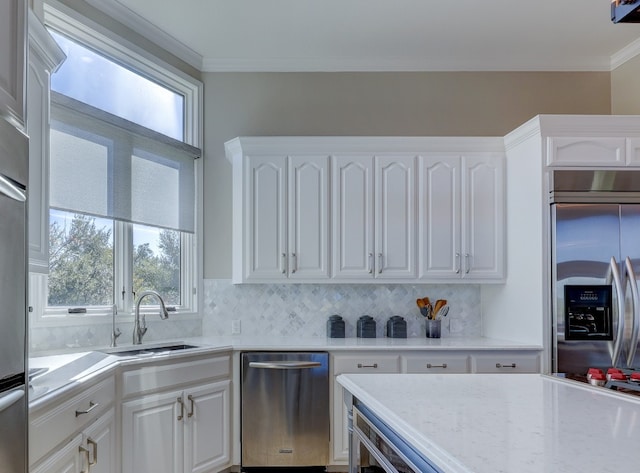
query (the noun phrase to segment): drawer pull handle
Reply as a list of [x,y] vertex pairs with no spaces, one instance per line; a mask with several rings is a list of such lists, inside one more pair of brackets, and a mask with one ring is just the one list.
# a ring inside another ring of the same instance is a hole
[[177,418],[178,421],[183,420],[184,416],[184,403],[182,397],[178,397],[177,400],[177,401],[180,405],[180,414]]
[[364,368],[372,368],[377,369],[379,364],[375,363],[371,365],[367,365],[360,363],[358,363],[357,367],[361,369]]
[[427,363],[426,367],[429,369],[434,368],[441,368],[446,369],[448,364],[444,363],[441,365],[434,365],[430,363]]
[[90,413],[93,410],[99,406],[99,403],[95,403],[92,401],[90,401],[89,404],[89,408],[85,410],[76,410],[75,413],[75,417],[77,417],[81,415]]
[[194,414],[194,400],[192,395],[188,395],[188,399],[190,402],[190,411],[187,415],[188,418],[191,418]]
[[496,363],[496,368],[516,368],[516,363],[506,364]]
[[96,442],[90,438],[87,438],[87,444],[91,446],[93,455],[93,461],[88,461],[89,467],[98,463],[98,446],[97,442]]

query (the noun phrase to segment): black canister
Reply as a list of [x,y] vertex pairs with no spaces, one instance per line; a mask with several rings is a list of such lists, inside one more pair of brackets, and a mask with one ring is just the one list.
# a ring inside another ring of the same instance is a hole
[[367,315],[363,315],[358,319],[357,324],[357,337],[362,338],[376,338],[376,322],[371,316]]
[[395,315],[389,318],[387,322],[387,337],[392,338],[407,338],[407,324],[403,317]]
[[345,338],[345,323],[340,315],[331,315],[327,322],[327,336],[330,338]]

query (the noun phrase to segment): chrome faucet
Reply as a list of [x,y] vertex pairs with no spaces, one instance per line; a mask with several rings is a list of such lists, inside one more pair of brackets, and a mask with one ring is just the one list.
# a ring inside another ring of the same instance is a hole
[[159,300],[161,309],[159,314],[162,320],[167,319],[169,315],[162,297],[155,291],[149,290],[141,293],[138,298],[135,304],[135,318],[133,336],[133,344],[142,344],[142,339],[147,330],[145,318],[145,314],[142,314],[142,321],[140,321],[140,305],[143,298],[151,295],[156,296]]
[[115,323],[115,319],[117,314],[117,305],[114,304],[112,307],[112,327],[111,342],[110,346],[112,347],[116,347],[117,345],[117,339],[121,334],[121,333],[120,329],[116,327]]

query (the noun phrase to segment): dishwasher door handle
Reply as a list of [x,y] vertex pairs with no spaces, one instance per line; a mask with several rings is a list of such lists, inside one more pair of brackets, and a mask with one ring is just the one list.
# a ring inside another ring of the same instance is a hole
[[319,367],[323,366],[321,362],[304,361],[275,361],[273,362],[249,362],[249,368],[271,369],[280,369],[284,370],[297,369],[306,369]]

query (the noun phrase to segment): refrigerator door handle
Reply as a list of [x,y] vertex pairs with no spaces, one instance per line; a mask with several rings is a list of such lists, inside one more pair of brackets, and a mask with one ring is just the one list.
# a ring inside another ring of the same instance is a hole
[[24,389],[20,389],[10,392],[3,396],[0,396],[0,412],[1,412],[7,409],[24,397],[25,393]]
[[607,276],[607,284],[613,284],[615,289],[618,302],[617,318],[618,320],[617,329],[614,341],[610,345],[609,343],[612,367],[616,367],[621,354],[623,337],[624,335],[624,321],[625,311],[624,288],[622,285],[620,273],[616,260],[613,256],[610,261],[610,267]]
[[627,366],[629,367],[633,366],[633,362],[635,357],[640,329],[640,297],[638,289],[636,277],[630,257],[627,257],[625,261],[625,279],[630,283],[632,298],[632,330],[627,353]]
[[0,192],[6,196],[14,200],[21,202],[26,202],[26,191],[22,189],[8,178],[0,174]]

